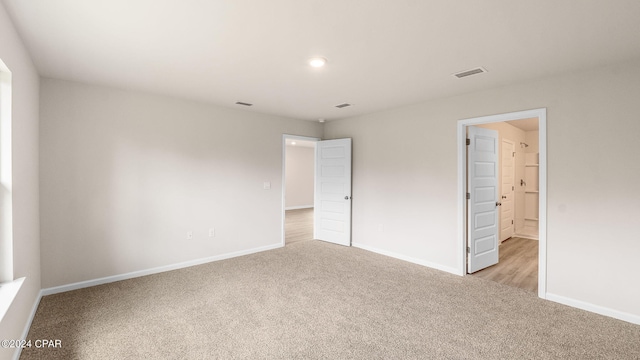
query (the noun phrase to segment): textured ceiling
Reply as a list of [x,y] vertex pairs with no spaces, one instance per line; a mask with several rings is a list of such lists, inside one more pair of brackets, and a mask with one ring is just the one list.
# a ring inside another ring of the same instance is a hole
[[[640,0],[540,0],[534,1],[500,0],[471,1],[429,0],[269,0],[121,0],[99,1],[75,0],[2,0],[32,55],[37,68],[42,76],[171,95],[233,107],[237,100],[255,104],[246,110],[308,120],[323,118],[329,120],[354,116],[419,102],[597,66],[640,58]],[[458,80],[450,74],[479,66],[489,72]],[[307,65],[307,58],[320,55],[330,60],[325,68],[315,69]],[[340,110],[334,106],[346,102],[354,105]]]

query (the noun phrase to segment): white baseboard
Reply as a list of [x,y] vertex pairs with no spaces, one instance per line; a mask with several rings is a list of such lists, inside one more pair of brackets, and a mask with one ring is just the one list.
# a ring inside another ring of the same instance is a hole
[[305,209],[312,208],[315,206],[313,205],[300,205],[302,206],[297,206],[285,207],[285,210],[290,210]]
[[41,295],[44,296],[104,284],[154,274],[203,264],[231,258],[279,248],[284,245],[280,243],[276,244],[250,249],[224,254],[174,264],[117,275],[63,285],[44,289],[41,291]]
[[383,255],[391,257],[416,264],[424,266],[438,270],[447,272],[456,275],[460,275],[460,271],[456,268],[450,267],[435,263],[420,259],[418,259],[400,254],[376,248],[367,245],[356,243],[352,243],[352,246]]
[[565,305],[588,311],[632,323],[640,325],[640,316],[608,308],[578,300],[550,293],[546,293],[546,299],[552,301]]
[[517,237],[524,238],[532,240],[539,240],[539,236],[538,235],[524,234],[519,234],[517,233],[513,235],[513,237]]
[[[24,328],[20,340],[26,340],[32,323],[34,319],[36,312],[40,302],[44,291],[40,290],[36,299],[33,306]],[[19,360],[21,353],[22,348],[18,347],[14,353],[13,360]]]
[[[576,308],[636,324],[640,325],[640,316],[608,308],[550,293],[546,293],[545,299]],[[352,246],[383,255],[395,258],[417,264],[458,275],[460,275],[458,269],[411,257],[383,250],[357,243],[353,243]]]

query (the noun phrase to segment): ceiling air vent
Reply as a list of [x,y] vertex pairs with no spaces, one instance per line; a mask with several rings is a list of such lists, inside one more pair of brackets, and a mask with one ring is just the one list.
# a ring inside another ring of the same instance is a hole
[[254,104],[243,102],[237,101],[239,102],[237,102],[234,104],[245,106],[251,106]]
[[481,67],[476,67],[478,68],[475,68],[455,73],[452,75],[458,78],[468,77],[469,76],[487,72],[487,70]]
[[336,105],[335,107],[339,108],[343,108],[347,107],[352,106],[352,105],[348,103],[344,103],[342,104]]

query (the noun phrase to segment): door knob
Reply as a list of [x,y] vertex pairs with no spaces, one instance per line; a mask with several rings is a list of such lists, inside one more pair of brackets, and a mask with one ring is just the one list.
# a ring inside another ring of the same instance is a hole
[[503,195],[502,198],[502,199],[506,199],[508,197]]
[[349,200],[351,198],[349,196],[345,196],[345,200]]
[[500,202],[496,202],[496,206],[500,206],[503,204]]

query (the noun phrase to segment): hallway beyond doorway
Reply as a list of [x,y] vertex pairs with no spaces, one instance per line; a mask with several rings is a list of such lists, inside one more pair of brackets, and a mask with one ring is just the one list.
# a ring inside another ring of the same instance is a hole
[[313,232],[314,208],[305,208],[307,209],[285,210],[285,245],[289,245],[296,242],[303,241],[313,240]]

